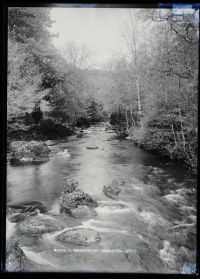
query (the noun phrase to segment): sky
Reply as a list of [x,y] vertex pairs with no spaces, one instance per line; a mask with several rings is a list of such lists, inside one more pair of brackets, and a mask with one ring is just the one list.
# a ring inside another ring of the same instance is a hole
[[[54,22],[51,29],[53,33],[59,33],[59,37],[53,39],[53,41],[56,47],[62,50],[67,41],[75,41],[79,46],[83,43],[87,45],[92,54],[90,63],[89,65],[94,68],[103,68],[107,61],[113,56],[117,56],[121,53],[127,51],[121,35],[121,30],[128,19],[128,10],[132,10],[137,13],[137,9],[117,8],[89,8],[53,7],[51,13],[51,17]],[[191,11],[190,7],[184,6],[184,10],[182,6],[178,8],[174,7],[174,12],[178,13],[183,11],[186,13]]]
[[113,53],[123,47],[123,44],[121,40],[120,31],[121,27],[127,19],[127,9],[115,8],[108,8],[110,9],[102,8],[52,8],[51,17],[55,22],[52,27],[52,32],[59,33],[59,37],[54,39],[55,46],[62,49],[65,43],[72,40],[79,44],[85,43],[92,52],[92,58],[91,64],[99,69],[113,54]]

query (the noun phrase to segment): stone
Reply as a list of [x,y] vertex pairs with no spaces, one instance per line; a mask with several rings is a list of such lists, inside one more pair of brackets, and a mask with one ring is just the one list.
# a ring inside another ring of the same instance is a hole
[[86,217],[91,218],[95,217],[97,215],[95,211],[95,210],[92,209],[87,206],[79,205],[77,208],[73,209],[71,209],[70,213],[73,217],[78,218],[82,218]]
[[80,190],[77,190],[73,192],[65,195],[61,198],[61,212],[69,213],[70,215],[71,210],[78,207],[80,205],[84,205],[89,207],[90,208],[96,207],[97,206],[97,202],[92,199],[89,195],[85,193]]
[[121,190],[119,187],[120,186],[116,186],[112,183],[109,185],[104,185],[103,190],[103,191],[105,194],[107,196],[113,199],[116,199]]
[[50,150],[46,144],[42,142],[36,141],[14,141],[10,144],[9,148],[11,152],[11,163],[16,164],[39,163],[46,162],[50,159],[49,158]]
[[79,185],[78,181],[77,181],[73,178],[69,179],[68,178],[67,182],[63,187],[63,192],[64,194],[68,193],[72,193],[73,192],[77,189]]
[[60,224],[56,219],[46,216],[31,216],[24,221],[18,224],[18,232],[21,234],[28,236],[37,236],[47,233],[64,229],[63,225]]
[[26,217],[25,214],[19,213],[15,213],[11,214],[9,217],[8,215],[8,219],[11,223],[15,223],[19,222],[24,221]]
[[79,132],[76,136],[78,138],[83,138],[84,137],[84,133]]
[[63,232],[56,237],[56,240],[67,243],[69,243],[77,245],[83,245],[85,246],[97,243],[99,243],[101,239],[99,233],[94,230],[86,228],[72,228],[74,229],[70,229]]
[[111,210],[122,209],[126,208],[125,207],[123,204],[117,203],[106,203],[101,206],[103,208],[107,208]]
[[22,249],[21,249],[18,241],[13,241],[15,240],[11,239],[6,243],[6,270],[10,272],[24,271],[26,268],[28,262],[24,253]]
[[8,206],[10,211],[11,209],[13,213],[19,212],[18,213],[32,212],[36,212],[36,210],[38,210],[42,213],[44,213],[48,211],[47,207],[41,202],[39,201],[22,201],[24,202],[14,203],[9,203]]
[[98,149],[98,147],[96,146],[87,146],[87,149],[90,149],[95,150],[93,149]]
[[66,213],[70,215],[75,217],[77,213],[77,215],[85,215],[89,214],[89,208],[90,209],[97,206],[98,205],[96,201],[92,199],[89,195],[85,193],[80,189],[77,187],[79,186],[78,182],[74,179],[68,179],[66,184],[64,185],[62,195],[60,199],[60,212],[62,213]]

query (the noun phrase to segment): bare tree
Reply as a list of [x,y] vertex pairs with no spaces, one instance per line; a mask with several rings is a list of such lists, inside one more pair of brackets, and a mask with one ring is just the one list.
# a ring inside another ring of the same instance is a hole
[[122,36],[126,44],[129,51],[133,67],[133,71],[135,76],[135,81],[137,96],[138,108],[138,113],[140,118],[141,116],[141,99],[140,84],[140,80],[138,60],[138,38],[139,28],[138,24],[137,19],[132,12],[133,11],[129,11],[129,23],[124,26],[124,30],[120,33],[122,33]]
[[79,68],[85,67],[89,61],[89,60],[91,56],[91,52],[88,48],[84,43],[80,45],[76,44],[74,41],[70,41],[66,43],[64,47],[63,54],[67,63],[70,64],[71,64]]

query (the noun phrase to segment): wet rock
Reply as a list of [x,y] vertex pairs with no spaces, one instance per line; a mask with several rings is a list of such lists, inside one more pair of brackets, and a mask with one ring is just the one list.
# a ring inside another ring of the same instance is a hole
[[28,262],[22,249],[21,249],[18,241],[14,241],[13,239],[9,239],[11,240],[7,241],[6,248],[6,270],[12,272],[20,271],[24,271],[25,270],[28,263]]
[[13,213],[19,212],[17,213],[33,212],[33,213],[37,211],[35,210],[39,210],[42,213],[44,213],[48,211],[47,207],[41,202],[39,201],[24,201],[26,202],[13,203],[9,203],[8,206],[10,211],[11,209]]
[[75,217],[77,215],[91,215],[94,213],[89,213],[89,209],[94,208],[92,207],[97,207],[97,202],[91,198],[88,194],[84,193],[81,189],[78,188],[79,185],[77,181],[73,179],[69,179],[64,187],[60,201],[60,212],[62,213],[66,213],[70,215]]
[[78,187],[79,185],[78,181],[72,178],[70,179],[68,179],[67,182],[63,187],[63,193],[65,194],[74,192]]
[[105,194],[107,196],[113,199],[117,199],[117,197],[121,190],[119,186],[116,186],[113,182],[109,185],[104,185],[103,190],[103,191]]
[[8,215],[8,219],[11,223],[15,223],[19,222],[24,221],[26,217],[25,214],[19,213],[15,213],[11,214],[9,217]]
[[82,218],[86,217],[91,218],[95,217],[97,215],[95,211],[95,210],[92,209],[86,206],[81,205],[76,208],[74,209],[71,209],[70,213],[73,217],[78,218]]
[[35,217],[30,217],[26,220],[22,222],[18,225],[18,232],[21,234],[28,236],[38,236],[42,234],[60,230],[64,229],[63,225],[62,225],[54,219],[46,216],[33,216]]
[[69,213],[70,214],[72,209],[74,209],[78,207],[80,205],[84,205],[89,207],[90,208],[96,207],[97,206],[97,202],[92,199],[89,195],[85,193],[80,190],[77,190],[72,193],[67,194],[62,197],[61,202],[61,212]]
[[76,137],[79,138],[83,138],[84,137],[84,133],[80,132],[78,133],[77,133]]
[[90,149],[95,150],[93,149],[98,149],[98,147],[96,146],[87,146],[87,149]]
[[11,152],[11,163],[16,164],[36,163],[40,163],[48,161],[49,159],[50,150],[45,143],[36,141],[15,141],[11,143],[9,147]]
[[106,203],[101,206],[103,208],[107,208],[111,210],[122,209],[126,208],[125,207],[123,204],[117,203]]
[[97,243],[99,243],[101,239],[99,233],[94,230],[85,228],[75,228],[73,229],[68,230],[64,232],[63,232],[56,237],[56,240],[63,242],[68,243],[79,245],[83,245],[85,246]]

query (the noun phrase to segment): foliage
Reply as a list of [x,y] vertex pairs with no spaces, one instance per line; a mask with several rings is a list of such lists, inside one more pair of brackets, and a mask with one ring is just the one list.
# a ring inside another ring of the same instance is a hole
[[[111,116],[111,124],[120,131],[124,128],[130,137],[142,147],[148,150],[155,151],[173,158],[182,160],[188,163],[195,172],[197,164],[197,94],[198,82],[197,78],[198,72],[198,29],[197,24],[198,20],[198,16],[195,10],[185,13],[181,9],[178,14],[171,10],[156,10],[152,9],[140,10],[130,15],[129,22],[127,21],[123,34],[123,38],[129,54],[113,61],[112,69],[114,84],[112,90],[115,94],[115,104],[113,100],[113,106],[122,106],[124,109],[124,114],[122,118],[112,113]],[[137,116],[141,105],[142,112],[139,121]],[[134,122],[130,116],[130,113],[136,117]]]
[[[48,31],[52,23],[50,16],[50,8],[9,8],[8,15],[8,121],[9,131],[12,132],[14,128],[18,128],[33,124],[29,116],[29,120],[27,115],[32,116],[33,122],[37,125],[43,117],[48,117],[53,121],[55,125],[73,126],[76,122],[77,118],[84,114],[85,108],[85,100],[81,95],[84,89],[85,80],[81,70],[77,68],[77,65],[69,65],[53,46],[50,39],[55,36]],[[42,104],[44,101],[48,103],[46,110],[42,111]],[[60,130],[65,128],[57,127],[53,130]],[[62,131],[62,135],[67,133]]]

